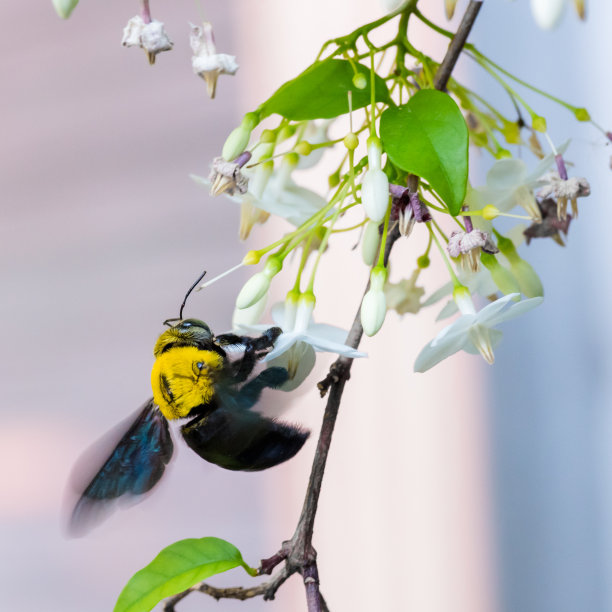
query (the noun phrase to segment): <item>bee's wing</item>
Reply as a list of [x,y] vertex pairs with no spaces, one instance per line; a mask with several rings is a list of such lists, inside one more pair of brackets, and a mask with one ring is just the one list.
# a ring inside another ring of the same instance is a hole
[[283,368],[268,368],[239,390],[218,388],[216,395],[218,408],[207,416],[197,417],[181,428],[182,435],[189,447],[204,459],[226,469],[245,471],[258,471],[275,466],[293,457],[302,447],[311,432],[295,426],[268,418],[250,409],[256,402],[263,388],[279,386],[287,379],[287,371]]
[[[167,421],[151,399],[145,403],[138,413],[109,454],[105,453],[101,467],[97,470],[98,462],[95,466],[96,472],[84,489],[80,487],[81,494],[71,514],[68,529],[70,534],[76,536],[82,535],[103,519],[114,507],[118,499],[124,496],[140,496],[152,489],[160,479],[173,453],[173,443]],[[84,457],[77,465],[73,477],[79,478],[79,473],[91,468],[91,458]],[[106,436],[99,443],[107,448],[108,441]],[[98,450],[95,444],[92,451]]]

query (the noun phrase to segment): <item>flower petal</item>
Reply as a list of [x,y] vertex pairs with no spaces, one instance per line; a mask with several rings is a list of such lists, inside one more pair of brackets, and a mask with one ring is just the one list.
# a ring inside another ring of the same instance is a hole
[[486,184],[489,189],[502,191],[511,190],[524,183],[527,176],[527,166],[521,159],[507,158],[496,161],[487,174],[486,179]]
[[308,334],[303,334],[299,339],[313,346],[315,350],[323,352],[331,352],[339,354],[339,355],[354,358],[363,357],[367,357],[367,353],[360,352],[345,344],[334,342],[323,337],[311,336]]
[[[492,348],[495,349],[499,345],[501,341],[504,333],[500,330],[489,328],[488,332]],[[476,355],[480,355],[481,353],[471,340],[462,347],[465,352]]]
[[272,307],[270,311],[273,320],[275,324],[285,331],[289,331],[284,328],[285,318],[285,302],[276,302]]
[[529,299],[523,300],[517,303],[512,303],[510,307],[498,313],[494,320],[490,322],[490,325],[496,325],[512,319],[519,316],[540,305],[543,301],[543,297],[535,297]]
[[292,332],[288,333],[282,333],[278,338],[275,343],[274,348],[266,356],[263,360],[264,362],[268,362],[278,357],[290,349],[299,339],[298,335]]
[[307,332],[309,336],[323,338],[339,344],[345,344],[348,334],[346,330],[332,325],[321,323],[311,323],[308,327]]
[[514,298],[520,296],[520,294],[514,293],[504,296],[487,305],[478,312],[476,316],[476,322],[479,324],[490,327],[496,325],[496,321],[501,312],[511,307]]
[[451,280],[435,291],[422,303],[422,307],[429,306],[439,301],[446,296],[452,294],[453,285]]
[[281,366],[288,370],[289,374],[289,379],[277,389],[284,391],[293,391],[303,382],[310,373],[314,367],[316,360],[315,350],[309,344],[302,342],[297,342],[286,351],[279,356],[268,362],[269,367]]
[[[465,321],[468,317],[464,316],[459,319],[447,327],[433,340],[424,347],[418,355],[414,365],[414,372],[425,372],[443,360],[462,349],[466,345],[467,337],[467,329],[463,329]],[[461,326],[455,325],[461,321]]]
[[457,305],[454,300],[449,300],[442,309],[436,317],[436,321],[443,320],[457,313],[458,309]]

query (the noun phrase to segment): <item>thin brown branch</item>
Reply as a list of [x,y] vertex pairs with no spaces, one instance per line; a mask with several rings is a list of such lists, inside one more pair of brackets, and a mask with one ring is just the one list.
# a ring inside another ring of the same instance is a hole
[[471,0],[468,6],[457,31],[450,43],[445,56],[436,73],[434,80],[434,84],[435,88],[441,91],[445,89],[452,72],[462,51],[479,12],[482,6],[482,0]]
[[287,568],[283,567],[272,579],[259,585],[250,588],[238,587],[231,587],[221,588],[212,586],[204,582],[198,584],[166,600],[163,610],[165,612],[175,612],[175,605],[190,594],[197,591],[209,595],[217,600],[224,599],[233,599],[244,600],[259,596],[263,596],[264,600],[273,600],[277,590],[287,579],[291,575]]

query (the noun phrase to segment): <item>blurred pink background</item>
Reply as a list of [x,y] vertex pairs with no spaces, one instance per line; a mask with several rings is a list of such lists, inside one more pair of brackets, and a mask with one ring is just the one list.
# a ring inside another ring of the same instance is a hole
[[[207,2],[206,17],[214,24],[218,50],[236,55],[241,68],[235,77],[220,77],[216,101],[207,100],[204,83],[191,73],[187,22],[201,20],[193,2],[152,2],[153,16],[163,21],[176,47],[150,68],[142,51],[120,47],[123,24],[138,11],[138,3],[82,1],[68,22],[58,20],[48,0],[35,3],[3,3],[0,12],[5,27],[0,64],[2,79],[2,221],[0,228],[4,260],[2,425],[0,429],[0,540],[4,554],[0,574],[3,607],[27,611],[110,611],[125,581],[173,540],[215,535],[235,543],[252,565],[275,552],[292,533],[300,510],[315,443],[312,438],[294,461],[260,474],[231,473],[205,463],[178,444],[176,461],[154,494],[142,504],[116,514],[85,539],[69,540],[62,535],[62,502],[68,474],[78,455],[103,433],[136,409],[149,395],[153,345],[164,319],[175,315],[185,290],[204,267],[212,276],[239,262],[247,249],[265,245],[282,225],[258,227],[246,246],[237,242],[238,208],[226,199],[213,200],[188,178],[189,173],[203,174],[240,117],[313,60],[321,43],[383,13],[376,1],[287,3],[276,0]],[[459,355],[422,377],[411,374],[415,355],[439,327],[428,310],[417,318],[391,315],[382,333],[362,343],[370,358],[356,363],[342,404],[315,530],[322,590],[332,610],[452,612],[488,612],[509,607],[501,597],[491,446],[492,435],[484,370],[477,359]],[[349,239],[339,240],[318,280],[316,319],[349,328],[367,275]],[[191,298],[186,312],[204,319],[216,330],[229,329],[235,295],[251,271],[242,270]],[[273,602],[217,602],[196,594],[180,604],[179,610],[305,610],[301,581],[294,576]],[[324,404],[313,387],[333,358],[322,354],[309,391],[291,399],[284,416],[318,431]],[[236,570],[209,581],[219,585],[247,584],[250,578]],[[529,18],[525,7],[507,5],[502,9],[515,20]],[[442,21],[442,2],[429,0],[422,7]],[[338,273],[349,264],[359,271],[354,277]],[[441,276],[428,276],[428,289],[436,289]],[[417,252],[418,247],[402,246],[395,255]],[[325,173],[314,174],[310,186],[321,185]],[[445,48],[433,40],[438,58]]]

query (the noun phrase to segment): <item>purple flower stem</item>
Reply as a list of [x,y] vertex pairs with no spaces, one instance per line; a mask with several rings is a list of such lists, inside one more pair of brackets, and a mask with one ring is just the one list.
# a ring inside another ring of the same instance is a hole
[[565,164],[563,158],[561,154],[557,154],[556,156],[555,154],[555,160],[560,178],[563,180],[567,180],[568,176]]
[[235,157],[234,163],[238,165],[238,167],[242,167],[251,159],[252,155],[250,151],[244,151],[244,152],[240,154],[236,159]]
[[145,24],[149,24],[152,20],[150,11],[149,0],[142,0],[142,17]]
[[463,217],[465,224],[466,232],[468,233],[472,231],[473,231],[473,225],[470,216],[463,216]]

